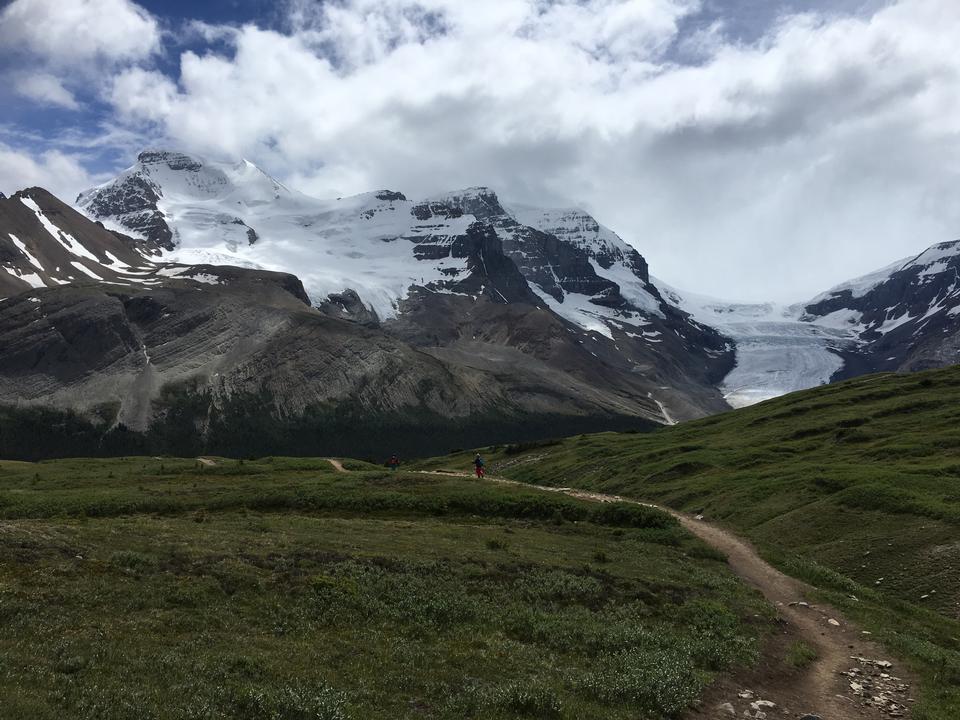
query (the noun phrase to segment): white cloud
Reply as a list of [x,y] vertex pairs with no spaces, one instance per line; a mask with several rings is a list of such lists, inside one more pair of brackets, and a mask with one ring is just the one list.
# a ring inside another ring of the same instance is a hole
[[159,48],[160,32],[155,19],[141,7],[127,0],[13,0],[0,14],[0,45],[11,51],[25,52],[39,56],[55,65],[66,66],[72,63],[102,60],[121,61],[133,61],[146,58]]
[[[416,196],[465,185],[491,184],[506,197],[532,202],[576,202],[587,207],[647,255],[654,273],[680,286],[733,297],[795,299],[960,233],[960,204],[955,191],[960,174],[960,140],[954,127],[960,112],[960,5],[953,0],[899,0],[863,17],[809,13],[785,17],[751,44],[729,41],[720,20],[682,30],[702,5],[696,0],[334,0],[322,3],[292,0],[286,33],[258,28],[194,27],[216,50],[183,53],[176,79],[144,67],[118,69],[106,94],[123,126],[194,152],[248,156],[303,190],[326,196],[390,186]],[[680,64],[678,57],[696,57],[696,65]]]
[[104,179],[87,172],[81,158],[75,155],[70,155],[57,151],[48,151],[36,156],[0,143],[0,191],[9,195],[19,190],[34,186],[40,186],[50,191],[68,203],[74,200],[78,189],[92,186]]
[[21,96],[42,104],[50,105],[70,109],[77,109],[79,106],[73,94],[65,88],[62,82],[56,77],[48,73],[38,72],[15,75],[13,79],[14,89]]
[[132,68],[124,71],[115,78],[110,91],[112,101],[120,118],[135,118],[139,120],[156,121],[166,119],[170,114],[177,91],[176,86],[162,73],[136,68]]

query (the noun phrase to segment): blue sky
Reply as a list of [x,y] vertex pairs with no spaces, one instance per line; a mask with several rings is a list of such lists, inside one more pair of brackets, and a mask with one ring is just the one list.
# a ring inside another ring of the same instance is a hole
[[676,285],[736,299],[802,300],[828,286],[960,234],[960,204],[956,192],[960,148],[953,118],[960,114],[960,4],[952,0],[459,0],[214,0],[202,3],[152,0],[11,0],[0,6],[0,192],[40,184],[67,198],[130,165],[141,148],[164,146],[216,158],[247,157],[292,186],[314,195],[333,196],[390,186],[415,197],[481,183],[518,202],[583,206],[641,250],[655,274]]

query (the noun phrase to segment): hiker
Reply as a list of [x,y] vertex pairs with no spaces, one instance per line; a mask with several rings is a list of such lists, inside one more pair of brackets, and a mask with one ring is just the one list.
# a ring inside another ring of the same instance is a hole
[[399,459],[397,455],[392,455],[387,464],[391,471],[395,471],[399,468],[400,463]]
[[484,461],[478,452],[473,462],[475,466],[476,475],[478,479],[482,479],[484,476]]

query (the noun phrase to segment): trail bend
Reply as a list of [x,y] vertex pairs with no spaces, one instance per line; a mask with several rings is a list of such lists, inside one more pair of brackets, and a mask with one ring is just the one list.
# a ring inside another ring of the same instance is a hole
[[[488,475],[484,481],[562,494],[583,500],[605,503],[620,502],[656,508],[676,518],[684,528],[727,557],[731,570],[773,605],[791,633],[817,651],[817,658],[804,672],[794,676],[751,674],[751,697],[743,698],[735,691],[712,697],[690,716],[697,718],[765,717],[802,718],[808,715],[826,720],[848,720],[909,718],[912,699],[908,682],[895,676],[894,671],[906,671],[900,663],[890,663],[887,652],[834,608],[823,604],[813,605],[804,601],[812,587],[779,571],[763,559],[752,545],[726,529],[670,508],[621,496],[593,492],[572,488],[535,485]],[[447,471],[419,471],[423,474],[473,478],[472,474]],[[758,699],[774,702],[776,707],[752,706]],[[732,706],[734,713],[722,705],[726,702]]]

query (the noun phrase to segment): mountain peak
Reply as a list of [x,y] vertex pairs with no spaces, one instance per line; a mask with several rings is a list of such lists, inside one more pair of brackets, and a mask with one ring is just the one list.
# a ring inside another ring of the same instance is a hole
[[491,188],[487,186],[473,186],[446,192],[429,199],[433,201],[458,200],[481,200],[499,203],[497,193]]
[[960,240],[955,240],[935,244],[904,264],[903,269],[916,266],[926,267],[939,262],[943,262],[960,255]]
[[443,206],[466,215],[472,215],[479,220],[485,220],[494,216],[506,215],[506,211],[501,204],[495,191],[485,186],[477,186],[449,192],[430,198],[423,204],[435,209],[438,206]]
[[201,169],[204,164],[204,160],[200,158],[177,151],[164,150],[160,149],[148,149],[139,153],[137,157],[137,163],[140,165],[165,165],[172,170],[182,170],[197,171]]
[[375,195],[376,199],[385,202],[404,201],[408,200],[402,192],[385,189],[383,190],[376,191]]

